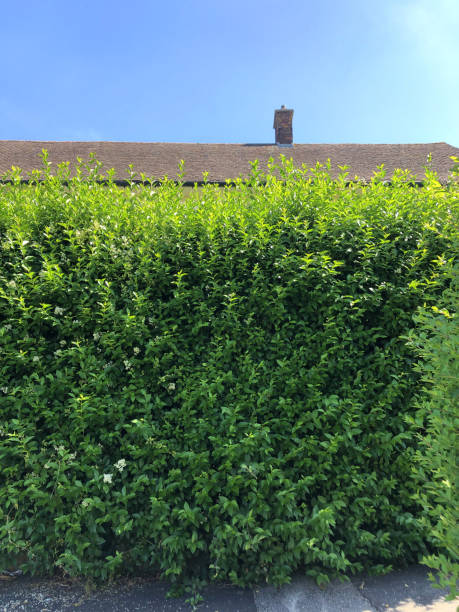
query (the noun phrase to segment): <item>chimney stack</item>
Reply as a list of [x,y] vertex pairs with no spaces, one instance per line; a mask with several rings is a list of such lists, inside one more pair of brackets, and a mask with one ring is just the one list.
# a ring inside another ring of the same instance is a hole
[[293,140],[292,123],[293,113],[293,109],[287,109],[282,104],[281,109],[275,110],[274,118],[275,140],[276,144],[280,146],[292,146]]

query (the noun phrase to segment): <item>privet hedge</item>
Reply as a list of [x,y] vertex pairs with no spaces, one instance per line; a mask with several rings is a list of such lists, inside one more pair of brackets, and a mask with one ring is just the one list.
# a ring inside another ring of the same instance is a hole
[[419,398],[419,410],[415,418],[424,425],[425,430],[417,455],[416,466],[421,485],[419,495],[423,503],[430,511],[425,518],[429,525],[429,532],[435,539],[439,552],[427,556],[422,562],[439,572],[431,577],[439,587],[449,587],[451,600],[457,596],[457,584],[459,580],[459,502],[457,490],[459,471],[458,460],[459,420],[459,261],[444,270],[451,277],[451,287],[443,293],[440,305],[421,309],[415,318],[418,325],[410,331],[409,339],[410,345],[414,346],[422,359],[416,367],[422,373],[424,388]]
[[418,307],[435,305],[451,281],[443,271],[454,258],[453,241],[458,232],[458,187],[454,181],[443,187],[428,170],[424,188],[412,187],[408,173],[399,171],[389,186],[380,168],[371,183],[348,182],[346,171],[334,182],[325,166],[310,172],[295,170],[287,160],[264,177],[254,163],[251,177],[221,189],[208,184],[184,198],[182,186],[169,181],[117,188],[111,175],[100,185],[99,165],[93,160],[71,180],[64,166],[57,177],[36,172],[33,184],[23,185],[18,168],[0,188],[0,568],[16,565],[32,573],[50,573],[59,568],[72,575],[101,579],[149,570],[174,581],[225,580],[241,586],[266,581],[281,585],[299,568],[324,583],[333,575],[364,570],[379,572],[439,551],[428,524],[430,490],[422,498],[419,470],[415,469],[424,427],[416,417],[422,373],[416,371],[417,352],[406,340]]

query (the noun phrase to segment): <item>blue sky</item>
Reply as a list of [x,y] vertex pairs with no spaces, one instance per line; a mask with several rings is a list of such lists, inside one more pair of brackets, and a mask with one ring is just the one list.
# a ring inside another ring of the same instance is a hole
[[4,63],[0,84],[0,139],[157,141],[176,142],[274,142],[273,111],[282,104],[294,109],[294,143],[337,143],[446,142],[459,147],[459,0],[249,0],[129,0],[77,0],[70,2],[43,0],[39,2],[2,3],[0,30],[0,52]]

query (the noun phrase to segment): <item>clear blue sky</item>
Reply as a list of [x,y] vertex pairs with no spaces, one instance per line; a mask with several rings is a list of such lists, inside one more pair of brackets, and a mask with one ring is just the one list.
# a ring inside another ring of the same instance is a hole
[[0,49],[3,66],[0,83],[0,139],[160,141],[179,142],[274,142],[273,111],[282,104],[294,109],[294,143],[448,142],[459,147],[459,0],[208,0],[74,0],[42,0],[38,2],[1,2]]

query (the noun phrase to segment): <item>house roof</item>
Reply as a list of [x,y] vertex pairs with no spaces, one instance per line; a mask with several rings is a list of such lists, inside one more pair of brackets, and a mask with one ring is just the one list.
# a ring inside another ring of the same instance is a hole
[[322,163],[331,160],[333,176],[339,173],[338,165],[349,165],[349,178],[356,176],[369,180],[377,166],[384,164],[390,179],[395,168],[410,169],[421,181],[428,154],[432,155],[432,168],[438,172],[440,180],[445,181],[452,166],[451,155],[459,156],[459,149],[443,142],[423,144],[294,144],[288,147],[271,144],[204,144],[182,143],[110,142],[61,142],[0,140],[0,176],[16,165],[26,173],[41,166],[40,153],[46,148],[52,164],[69,161],[73,169],[78,156],[87,161],[91,152],[103,164],[102,172],[114,167],[116,179],[122,181],[130,177],[126,168],[132,163],[135,171],[160,180],[166,175],[170,178],[177,178],[179,161],[183,159],[185,163],[184,182],[189,183],[202,182],[204,171],[208,172],[207,181],[221,183],[226,180],[248,175],[250,171],[250,162],[256,159],[260,161],[260,169],[265,170],[269,159],[278,160],[280,155],[293,159],[294,164],[299,166],[314,167],[318,161]]

